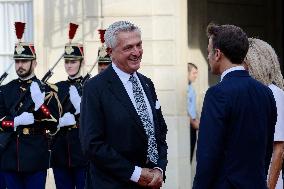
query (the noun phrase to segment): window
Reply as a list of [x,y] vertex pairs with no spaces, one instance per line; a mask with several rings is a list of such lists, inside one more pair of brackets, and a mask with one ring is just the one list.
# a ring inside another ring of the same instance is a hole
[[[27,23],[26,24],[25,32],[22,41],[27,42],[33,42],[33,5],[31,0],[16,0],[18,1],[10,0],[0,0],[0,77],[9,66],[14,63],[13,56],[15,43],[17,42],[15,31],[14,22],[18,21]],[[16,72],[15,74],[14,66],[12,66],[8,73],[9,74],[2,84],[4,84],[17,77]]]

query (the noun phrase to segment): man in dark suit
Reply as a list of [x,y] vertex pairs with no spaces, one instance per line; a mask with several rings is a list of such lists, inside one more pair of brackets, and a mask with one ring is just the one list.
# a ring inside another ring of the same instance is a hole
[[230,25],[209,25],[207,31],[209,39],[208,52],[208,58],[212,73],[217,75],[221,74],[221,82],[214,86],[208,89],[204,101],[201,119],[197,150],[197,168],[193,188],[198,189],[266,189],[266,178],[272,150],[274,128],[277,116],[275,103],[273,95],[270,89],[264,85],[250,77],[247,71],[244,70],[243,64],[249,45],[246,34],[238,27]]
[[80,136],[83,149],[90,161],[90,166],[87,178],[87,188],[114,189],[160,188],[163,181],[167,163],[167,146],[166,139],[167,127],[165,123],[152,81],[143,75],[137,72],[140,67],[141,58],[143,53],[141,35],[140,29],[132,23],[125,21],[118,21],[109,26],[105,34],[105,41],[107,48],[112,60],[112,64],[103,72],[90,80],[84,85],[81,108],[81,119]]

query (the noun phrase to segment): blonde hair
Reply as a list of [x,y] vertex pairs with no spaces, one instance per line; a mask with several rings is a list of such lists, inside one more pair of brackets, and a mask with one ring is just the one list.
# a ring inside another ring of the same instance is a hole
[[284,82],[283,77],[281,73],[280,66],[277,55],[276,54],[273,48],[266,42],[262,40],[254,38],[249,38],[249,48],[248,52],[246,56],[245,62],[248,66],[249,72],[252,77],[266,85],[272,84],[272,83],[284,90]]

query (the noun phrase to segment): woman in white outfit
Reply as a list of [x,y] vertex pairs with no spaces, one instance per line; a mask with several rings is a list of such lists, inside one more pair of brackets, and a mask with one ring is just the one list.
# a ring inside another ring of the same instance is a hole
[[250,45],[245,62],[251,76],[269,87],[272,91],[276,102],[277,110],[277,122],[275,126],[274,142],[273,147],[273,152],[267,181],[267,185],[269,189],[283,189],[283,182],[280,174],[281,172],[283,160],[284,138],[284,81],[281,72],[279,63],[278,58],[273,48],[267,43],[259,39],[253,38],[249,38]]

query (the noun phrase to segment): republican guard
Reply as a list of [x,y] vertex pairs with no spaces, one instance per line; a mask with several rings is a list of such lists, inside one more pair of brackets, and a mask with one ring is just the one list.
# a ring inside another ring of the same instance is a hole
[[82,152],[78,132],[80,126],[79,122],[81,97],[82,92],[81,89],[83,84],[82,81],[81,69],[84,64],[84,56],[83,45],[78,43],[71,43],[78,27],[79,26],[70,22],[69,35],[69,43],[65,44],[64,63],[65,70],[68,75],[68,80],[55,83],[58,87],[58,95],[63,108],[63,112],[61,115],[58,126],[59,130],[55,136],[53,141],[52,160],[52,165],[54,174],[55,182],[57,189],[83,189],[85,184],[86,168],[87,162]]
[[108,53],[107,54],[107,49],[104,43],[105,42],[104,35],[106,30],[104,29],[100,29],[98,30],[99,32],[101,42],[101,46],[99,47],[98,54],[98,73],[100,73],[106,69],[111,63],[112,62],[110,57]]
[[15,46],[14,56],[15,64],[15,68],[18,78],[1,87],[0,96],[0,110],[1,128],[8,137],[4,147],[1,151],[1,169],[5,178],[8,189],[45,189],[47,171],[50,163],[50,153],[48,137],[48,133],[55,131],[58,124],[61,108],[57,95],[57,90],[56,86],[44,83],[35,76],[34,71],[37,64],[35,49],[33,43],[26,43],[21,41],[25,27],[25,23],[17,22],[15,24],[17,38],[19,41]]

